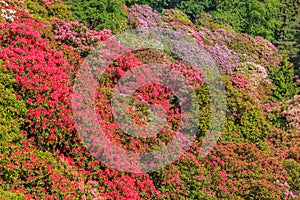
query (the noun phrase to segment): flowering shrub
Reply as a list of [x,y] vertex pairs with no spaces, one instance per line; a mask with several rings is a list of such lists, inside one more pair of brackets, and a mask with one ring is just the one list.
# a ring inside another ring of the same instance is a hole
[[216,64],[219,68],[220,72],[223,74],[227,74],[232,75],[234,70],[236,69],[239,64],[239,56],[234,52],[229,49],[225,46],[220,46],[216,44],[217,45],[211,46],[205,46],[205,48],[210,54],[212,58]]
[[24,13],[28,12],[26,6],[25,0],[6,0],[1,2],[7,5],[5,6],[10,5],[8,6],[14,9],[19,12],[26,12]]
[[[74,134],[72,132],[73,128],[69,125],[72,121],[71,116],[71,111],[68,107],[68,97],[71,90],[71,74],[74,69],[63,57],[64,53],[55,50],[54,46],[40,36],[39,32],[35,31],[32,27],[30,23],[23,22],[23,23],[0,24],[2,31],[0,38],[1,43],[6,45],[4,49],[0,50],[0,58],[4,60],[3,67],[14,71],[14,75],[20,87],[17,93],[17,98],[21,98],[26,101],[29,111],[26,118],[26,122],[30,127],[26,128],[30,134],[34,135],[40,144],[52,144],[58,148],[57,144],[62,144],[62,138],[67,138]],[[70,144],[62,146],[67,149]],[[39,75],[35,75],[38,71]]]
[[165,9],[164,11],[163,9],[162,17],[163,21],[169,26],[176,30],[182,30],[186,32],[186,33],[190,33],[195,29],[195,25],[190,21],[186,14],[185,14],[181,11],[177,9],[176,10],[172,9]]
[[[59,51],[47,40],[42,38],[39,31],[35,30],[35,24],[30,20],[22,23],[0,24],[1,29],[0,42],[4,45],[0,51],[0,58],[4,60],[3,66],[6,70],[10,70],[15,77],[18,87],[16,88],[17,98],[24,100],[29,111],[26,116],[25,123],[21,128],[27,131],[27,138],[33,137],[33,144],[44,151],[49,150],[66,154],[73,156],[71,165],[78,165],[84,167],[89,166],[88,174],[92,174],[97,181],[101,190],[95,191],[91,188],[95,196],[98,191],[107,198],[119,198],[119,196],[126,198],[130,198],[149,197],[155,193],[155,189],[146,174],[136,175],[130,175],[106,169],[106,170],[99,169],[100,163],[91,163],[92,158],[83,147],[79,147],[80,142],[74,129],[72,118],[72,112],[70,104],[70,94],[72,90],[72,78],[74,78],[76,67],[78,67],[80,62],[80,56],[72,55],[72,51],[62,46],[63,51]],[[55,198],[55,194],[49,192],[55,190],[58,199],[65,197],[66,193],[70,192],[70,196],[78,197],[77,188],[75,188],[76,183],[67,178],[57,178],[55,180],[48,180],[44,182],[50,186],[40,185],[38,182],[41,178],[33,179],[36,181],[29,187],[27,178],[20,182],[27,195],[39,196],[37,195],[49,194],[49,197],[42,196],[41,198]],[[32,168],[43,166],[42,163],[32,163]],[[16,179],[5,179],[5,181],[11,180],[9,183],[13,184]],[[7,166],[11,165],[11,161],[4,161],[8,163],[2,166]],[[31,156],[38,152],[27,152]],[[56,185],[62,182],[68,186]],[[25,148],[21,154],[29,150]],[[88,194],[85,194],[85,198],[89,198]],[[19,162],[25,162],[26,158],[21,158],[25,160]],[[11,159],[16,160],[16,156]],[[147,187],[147,191],[143,189]]]
[[288,182],[290,187],[286,188],[295,194],[293,195],[295,196],[300,194],[300,172],[299,174],[300,169],[299,158],[298,160],[292,159],[286,159],[282,162],[285,167],[286,171],[289,176]]
[[278,185],[279,184],[279,186],[285,188],[285,192],[284,193],[286,197],[296,198],[299,196],[295,194],[294,195],[293,191],[291,191],[289,190],[290,186],[287,182],[281,183],[280,183],[281,182],[277,180],[275,183]]
[[[300,148],[299,140],[300,138],[300,117],[299,119],[300,113],[300,97],[299,95],[295,95],[291,100],[287,101],[287,105],[285,109],[281,112],[282,117],[285,119],[286,123],[285,125],[286,125],[287,130],[289,133],[288,139],[289,139],[291,146],[291,147],[299,150]],[[294,156],[300,158],[300,154],[299,151],[296,150],[296,156]]]
[[232,81],[233,86],[240,88],[246,88],[250,86],[250,82],[248,78],[247,77],[240,74],[234,74],[230,79],[231,83]]
[[205,16],[206,20],[198,21],[198,24],[202,26],[198,26],[199,34],[206,45],[213,46],[217,44],[220,46],[225,46],[237,54],[242,56],[243,60],[253,62],[260,65],[264,67],[268,70],[270,70],[278,65],[283,60],[283,55],[279,54],[277,48],[273,44],[266,40],[261,37],[257,37],[253,38],[247,34],[239,34],[227,28],[226,30],[221,28],[213,23],[209,16]]
[[[160,132],[151,138],[136,138],[123,131],[113,119],[111,101],[114,85],[130,70],[134,70],[139,67],[143,68],[148,63],[159,63],[181,73],[193,87],[198,98],[200,110],[194,110],[199,117],[199,128],[192,148],[177,161],[156,172],[135,174],[122,172],[110,168],[95,159],[103,153],[95,151],[92,156],[83,145],[75,128],[71,104],[74,80],[84,57],[100,43],[112,35],[109,30],[96,31],[90,30],[76,21],[70,22],[71,16],[66,6],[59,1],[46,1],[30,0],[26,1],[29,10],[36,19],[49,23],[51,18],[52,27],[36,21],[32,18],[19,10],[26,12],[19,1],[10,1],[0,2],[1,9],[15,9],[13,20],[2,20],[0,24],[0,129],[0,198],[49,199],[245,199],[278,199],[299,198],[299,103],[298,96],[282,104],[272,104],[266,93],[272,85],[268,80],[268,73],[281,62],[282,56],[276,54],[276,47],[261,37],[253,38],[245,34],[237,34],[233,31],[222,29],[210,20],[201,22],[205,27],[197,27],[179,10],[165,10],[161,16],[149,7],[135,5],[128,10],[130,23],[135,27],[166,27],[175,29],[179,33],[186,33],[195,38],[199,45],[207,50],[223,74],[228,98],[227,121],[222,135],[214,149],[206,158],[200,157],[200,152],[203,136],[207,133],[211,112],[209,91],[200,72],[164,52],[152,49],[140,50],[132,52],[117,44],[109,44],[124,53],[107,66],[104,74],[100,79],[95,96],[95,109],[99,125],[113,144],[133,152],[146,152],[156,150],[172,141],[181,122],[181,107],[172,91],[158,84],[151,84],[138,88],[132,95],[127,113],[140,128],[153,121],[150,106],[159,105],[165,114],[162,120],[166,122]],[[111,160],[120,168],[131,165],[138,157],[122,161],[122,155],[117,155]],[[178,82],[177,76],[172,76],[169,81]],[[276,149],[272,149],[268,141],[274,142]],[[86,79],[80,84],[85,84],[91,80]],[[138,76],[137,80],[143,80],[143,76]],[[274,114],[274,119],[266,117]],[[144,134],[153,134],[150,130]],[[94,141],[93,147],[98,147]],[[278,108],[272,113],[273,108]]]
[[231,41],[231,43],[228,43],[228,47],[233,50],[237,52],[242,54],[246,54],[255,61],[256,64],[259,64],[266,68],[269,71],[273,68],[280,64],[283,58],[283,55],[279,54],[277,48],[272,44],[266,40],[265,40],[260,37],[253,38],[248,35],[244,34],[237,34]]
[[[157,84],[150,84],[139,88],[133,95],[128,112],[133,121],[140,126],[138,128],[143,128],[146,123],[153,120],[147,117],[143,118],[140,116],[145,116],[151,105],[160,105],[166,113],[166,123],[158,134],[151,138],[138,138],[132,137],[127,133],[119,128],[112,115],[112,109],[110,103],[110,98],[112,94],[112,89],[121,77],[129,70],[133,70],[144,63],[137,58],[134,53],[128,53],[128,54],[120,56],[113,64],[108,66],[100,88],[96,98],[96,107],[97,115],[100,127],[104,130],[107,137],[116,145],[135,152],[146,152],[157,149],[160,147],[162,141],[168,143],[174,138],[175,132],[174,127],[178,127],[179,117],[179,110],[174,103],[174,98],[171,92],[165,88]],[[192,68],[187,67],[180,63],[167,63],[167,65],[174,69],[183,73],[191,83],[197,87],[203,85],[203,80],[197,72]],[[132,165],[126,160],[122,160],[121,155],[115,155],[114,160],[118,168]],[[78,89],[88,84],[84,81],[89,81],[88,78],[84,78]],[[175,76],[169,80],[175,82],[179,79]],[[98,145],[92,142],[90,145],[95,149]],[[80,121],[84,121],[87,117],[80,117]],[[144,76],[140,75],[138,80],[143,80]],[[99,152],[95,152],[97,158],[99,156]],[[139,52],[138,56],[142,56],[142,52]],[[83,109],[86,107],[82,106],[79,108]],[[147,134],[150,133],[146,131],[143,133]],[[140,158],[131,158],[135,160]]]
[[294,98],[284,103],[282,102],[274,103],[269,109],[267,114],[269,119],[274,126],[278,127],[276,132],[270,136],[270,140],[274,144],[276,148],[284,150],[288,157],[293,159],[299,161],[300,156],[299,149],[300,149],[299,142],[299,136],[298,123],[299,125],[297,111],[298,107],[297,102],[297,94]]
[[71,22],[68,23],[61,19],[52,19],[51,21],[54,34],[55,34],[55,39],[61,42],[70,46],[83,57],[87,56],[90,51],[94,49],[95,46],[99,44],[99,42],[104,40],[111,36],[111,31],[109,30],[96,31],[90,30],[85,26],[77,21]]
[[297,132],[299,133],[300,131],[300,118],[299,120],[300,111],[299,106],[300,108],[300,97],[299,95],[295,95],[291,100],[287,101],[287,108],[282,113],[283,116],[285,116],[288,122],[289,126]]
[[91,198],[94,195],[89,192],[92,190],[100,191],[99,190],[92,180],[88,172],[77,168],[54,156],[51,153],[39,151],[26,140],[25,140],[22,148],[15,146],[9,146],[10,153],[0,155],[0,161],[1,165],[0,170],[1,171],[0,178],[0,184],[3,189],[24,194],[26,199],[38,198],[43,199],[59,199],[79,197],[85,195]]
[[0,1],[0,23],[2,20],[3,19],[8,22],[13,22],[15,19],[16,10],[12,9],[12,6],[9,4],[3,1]]
[[33,0],[37,2],[38,2],[43,6],[47,7],[51,7],[53,4],[58,3],[62,3],[62,1],[60,0]]
[[255,88],[259,85],[260,81],[265,80],[267,80],[268,76],[268,74],[265,68],[262,66],[258,64],[251,62],[244,62],[246,63],[241,63],[236,70],[238,72],[244,75],[248,76],[252,84],[252,87]]
[[147,27],[157,27],[162,21],[160,16],[158,12],[152,9],[150,6],[146,5],[139,5],[135,4],[128,9],[129,17],[128,15],[129,23],[134,27],[144,28]]
[[241,143],[225,142],[220,144],[205,158],[201,158],[197,156],[197,147],[195,147],[194,153],[189,152],[173,165],[167,168],[162,170],[161,174],[155,175],[164,181],[160,182],[155,182],[159,187],[162,194],[167,193],[166,195],[171,194],[170,197],[177,198],[189,198],[196,199],[201,197],[204,193],[209,197],[218,199],[223,198],[229,199],[236,198],[244,199],[261,197],[262,198],[272,199],[285,198],[285,189],[274,183],[277,179],[282,182],[286,182],[288,178],[287,174],[279,159],[276,159],[272,153],[265,153],[251,144],[247,143]]
[[[204,27],[210,30],[214,31],[221,28],[221,24],[217,23],[216,23],[215,19],[211,14],[207,13],[199,13],[199,17],[198,18],[194,20],[196,25],[198,28],[202,28]],[[227,30],[233,32],[231,31],[235,32],[232,27],[227,23],[223,23],[222,26],[223,27]]]

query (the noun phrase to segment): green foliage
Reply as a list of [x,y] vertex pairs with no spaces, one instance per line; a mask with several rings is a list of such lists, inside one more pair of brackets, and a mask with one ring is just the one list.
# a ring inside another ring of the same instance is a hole
[[243,90],[233,87],[231,83],[226,80],[226,84],[227,98],[228,96],[227,103],[228,108],[227,115],[227,122],[224,130],[222,135],[220,139],[222,141],[247,142],[254,144],[262,148],[266,147],[263,144],[269,134],[270,134],[274,131],[263,112],[263,111],[254,98],[249,95],[247,91]]
[[299,163],[293,159],[286,159],[288,160],[283,160],[283,165],[284,165],[286,170],[289,177],[289,179],[288,181],[291,188],[289,189],[292,191],[297,194],[300,194],[300,163]]
[[26,0],[27,10],[28,8],[29,13],[33,15],[34,18],[46,24],[50,24],[50,20],[53,18],[59,18],[63,19],[68,22],[73,20],[72,14],[69,10],[69,8],[67,5],[60,3],[55,3],[48,8],[39,1],[33,0]]
[[41,5],[37,2],[29,0],[26,0],[27,8],[30,14],[32,14],[34,18],[38,20],[43,22],[44,23],[48,24],[49,22],[47,18],[48,18],[48,12],[46,8]]
[[0,152],[3,153],[7,147],[8,143],[12,143],[19,144],[21,140],[21,137],[19,127],[22,122],[25,116],[26,108],[25,103],[22,101],[17,99],[14,93],[14,87],[17,87],[16,82],[12,75],[8,71],[1,68],[2,61],[0,59],[0,95],[1,93],[0,100]]
[[232,26],[236,31],[250,33],[248,34],[256,36],[258,35],[272,41],[274,40],[274,33],[276,29],[281,23],[277,16],[282,5],[281,5],[279,0],[268,0],[264,1],[256,0],[234,0],[236,1],[228,0],[216,0],[216,10],[212,12],[216,18],[219,18],[232,25]]
[[177,5],[182,1],[180,0],[150,0],[149,3],[153,8],[159,11],[162,11],[164,9],[172,9],[177,7]]
[[288,55],[295,64],[297,63],[296,60],[299,59],[300,53],[300,37],[299,33],[300,25],[300,1],[298,0],[281,0],[284,6],[280,9],[280,12],[278,18],[283,22],[281,26],[275,31],[276,44],[280,50]]
[[183,1],[181,1],[177,7],[187,14],[189,17],[190,15],[191,20],[194,21],[201,16],[201,13],[207,12],[213,9],[215,5],[213,0],[185,0]]
[[126,13],[123,7],[123,2],[119,0],[76,0],[74,1],[66,1],[67,4],[71,5],[71,10],[77,20],[85,24],[89,28],[93,30],[109,29],[115,32],[120,32],[126,28]]
[[73,20],[72,13],[69,11],[69,7],[67,5],[63,4],[55,4],[49,8],[48,14],[51,18],[55,18],[66,19],[64,20],[68,22],[72,20]]
[[21,200],[25,199],[23,195],[18,193],[11,192],[5,191],[4,190],[0,188],[0,199],[3,200]]
[[293,66],[290,62],[288,62],[286,58],[282,61],[281,65],[274,69],[271,73],[270,77],[272,80],[275,87],[273,90],[271,99],[278,101],[283,101],[291,99],[291,98],[299,92],[299,88],[296,87],[296,84],[293,79],[294,75],[294,71]]
[[204,86],[197,88],[195,92],[196,92],[198,101],[199,103],[199,113],[198,115],[200,116],[199,121],[199,132],[197,136],[199,137],[201,136],[205,136],[205,134],[207,131],[209,127],[209,123],[211,115],[211,108],[210,103],[211,105],[211,100],[209,94],[209,90],[207,86],[205,84]]
[[130,6],[134,4],[144,5],[148,5],[149,3],[149,1],[145,0],[126,0],[125,2],[127,6]]

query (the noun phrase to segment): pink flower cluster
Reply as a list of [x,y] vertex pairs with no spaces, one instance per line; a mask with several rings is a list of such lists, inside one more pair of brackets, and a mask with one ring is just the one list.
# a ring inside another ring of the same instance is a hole
[[240,59],[238,55],[233,51],[229,49],[225,46],[220,46],[217,44],[213,45],[215,46],[205,46],[205,48],[210,54],[213,60],[218,67],[221,73],[223,74],[227,74],[232,75],[234,70],[237,68],[240,62]]
[[43,5],[47,7],[51,7],[54,3],[62,3],[62,0],[33,0],[36,1]]
[[75,51],[79,53],[83,56],[85,56],[99,44],[99,42],[105,40],[110,37],[112,33],[111,32],[110,30],[104,30],[98,31],[90,30],[85,26],[77,21],[71,22],[65,22],[64,20],[60,19],[52,19],[51,21],[52,23],[53,31],[55,35],[55,39],[59,41],[72,47]]
[[129,16],[129,22],[135,27],[143,28],[148,27],[157,27],[162,20],[158,12],[152,9],[150,6],[146,5],[139,5],[135,4],[128,10]]
[[246,75],[248,76],[252,84],[253,88],[257,87],[258,86],[260,81],[263,80],[267,80],[268,82],[268,74],[265,68],[261,65],[257,64],[253,62],[245,62],[240,64],[237,70],[237,72],[241,74]]
[[257,36],[254,38],[257,43],[263,43],[266,47],[275,52],[278,51],[278,48],[273,44],[269,41],[260,36]]
[[283,114],[281,115],[285,116],[288,121],[289,125],[293,129],[297,132],[300,133],[300,95],[295,95],[291,100],[287,101],[287,109],[281,113]]
[[290,196],[292,198],[296,198],[299,196],[293,193],[293,192],[289,190],[290,187],[288,183],[286,182],[282,183],[281,184],[279,180],[277,180],[276,179],[275,184],[279,184],[279,186],[285,188],[285,192],[284,194],[288,197]]

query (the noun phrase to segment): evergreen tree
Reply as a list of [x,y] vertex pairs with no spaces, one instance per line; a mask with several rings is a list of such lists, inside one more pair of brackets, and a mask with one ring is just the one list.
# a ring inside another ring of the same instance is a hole
[[283,53],[287,54],[291,59],[291,60],[295,65],[297,67],[299,66],[300,56],[300,36],[299,32],[300,28],[300,0],[281,0],[284,6],[281,9],[279,15],[279,19],[282,21],[282,25],[276,30],[275,35],[276,41],[275,43],[281,51]]
[[288,58],[284,58],[280,66],[274,69],[271,73],[271,78],[275,87],[272,92],[272,96],[275,101],[283,101],[291,99],[293,96],[299,93],[299,88],[296,87],[296,83],[294,81],[294,72],[293,65],[286,59]]

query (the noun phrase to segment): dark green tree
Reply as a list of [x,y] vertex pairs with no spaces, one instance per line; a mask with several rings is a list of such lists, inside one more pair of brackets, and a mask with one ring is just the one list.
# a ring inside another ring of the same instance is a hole
[[275,35],[276,40],[275,43],[281,51],[283,53],[287,54],[291,59],[291,61],[295,64],[295,68],[299,66],[300,58],[300,32],[299,34],[300,26],[300,0],[281,0],[282,4],[284,5],[280,10],[280,12],[278,18],[282,21],[282,25],[276,30]]
[[299,88],[296,87],[296,84],[294,80],[294,70],[293,65],[289,62],[287,58],[284,58],[282,62],[279,67],[276,68],[271,72],[270,77],[275,87],[272,91],[272,96],[273,100],[278,101],[283,101],[291,99],[293,96],[299,93]]
[[71,5],[71,10],[75,18],[79,21],[85,24],[89,28],[94,30],[109,29],[116,33],[121,31],[126,28],[126,13],[123,7],[125,2],[118,0],[73,0],[75,1],[66,0],[67,4]]
[[212,9],[211,13],[218,19],[221,19],[230,24],[236,31],[240,32],[244,32],[254,36],[261,36],[271,41],[274,41],[274,35],[276,28],[280,26],[281,22],[277,17],[279,12],[282,5],[279,0],[216,0],[216,8],[214,12]]
[[143,0],[126,0],[126,5],[130,6],[134,4],[138,4],[140,5],[147,4],[160,12],[164,9],[173,9],[177,8],[181,10],[190,17],[192,21],[200,16],[200,13],[205,12],[209,12],[209,11],[214,9],[215,3],[214,5],[215,0],[147,0],[149,1]]
[[[295,39],[297,47],[297,51],[298,51],[296,55],[292,60],[293,64],[294,63],[295,68],[295,72],[300,78],[300,31],[298,31],[297,32],[295,36]],[[297,22],[298,30],[300,30],[300,16],[297,20]]]
[[214,0],[183,0],[185,1],[181,1],[177,6],[177,8],[178,8],[188,15],[191,19],[193,21],[200,17],[201,13],[208,12],[209,12],[216,9],[215,8],[216,5]]

